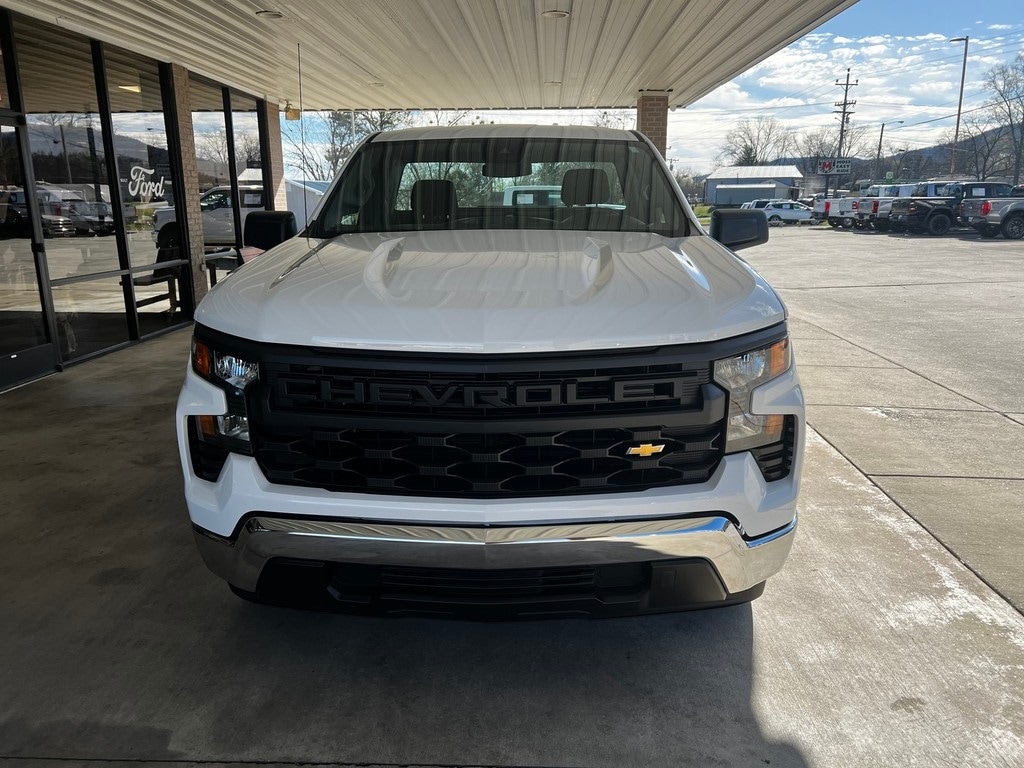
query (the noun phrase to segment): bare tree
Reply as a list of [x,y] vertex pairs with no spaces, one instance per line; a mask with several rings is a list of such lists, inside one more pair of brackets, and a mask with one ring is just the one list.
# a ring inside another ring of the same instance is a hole
[[423,111],[429,125],[446,126],[452,126],[460,124],[471,114],[471,110],[454,110],[433,109]]
[[195,149],[197,158],[226,166],[228,162],[228,137],[223,127],[213,131],[195,134]]
[[1011,63],[999,65],[990,70],[986,78],[986,85],[994,94],[994,104],[992,108],[992,115],[1005,130],[1012,157],[1012,181],[1016,186],[1020,181],[1024,151],[1024,55],[1018,54]]
[[623,109],[616,110],[602,110],[596,113],[593,119],[592,124],[599,127],[603,127],[626,130],[631,130],[635,128],[636,122],[635,110]]
[[990,114],[983,112],[974,112],[966,115],[962,119],[959,139],[954,146],[952,131],[947,138],[951,150],[959,153],[957,164],[980,180],[984,180],[993,176],[1005,176],[1012,170],[1012,152],[1007,152],[1010,143],[1007,128]]
[[324,110],[304,112],[300,121],[287,121],[282,124],[282,141],[284,146],[287,164],[297,169],[304,178],[321,180],[332,179],[359,142],[373,133],[407,127],[413,123],[413,113],[409,111],[387,110],[357,111]]
[[725,142],[720,155],[730,160],[735,165],[757,165],[770,164],[793,152],[794,144],[794,134],[774,117],[759,116],[755,119],[742,121],[724,135]]
[[258,167],[261,161],[261,152],[258,134],[252,133],[245,133],[236,136],[235,146],[236,164],[241,168],[244,164],[245,168]]

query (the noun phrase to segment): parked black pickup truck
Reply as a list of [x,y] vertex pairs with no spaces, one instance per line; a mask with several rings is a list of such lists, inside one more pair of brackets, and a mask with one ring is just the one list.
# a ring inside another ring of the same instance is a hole
[[893,200],[890,219],[894,225],[905,227],[908,232],[919,234],[923,232],[933,235],[944,235],[957,223],[960,203],[966,198],[1008,197],[1013,186],[1002,182],[980,181],[949,181],[945,182],[928,182],[919,184],[910,198]]

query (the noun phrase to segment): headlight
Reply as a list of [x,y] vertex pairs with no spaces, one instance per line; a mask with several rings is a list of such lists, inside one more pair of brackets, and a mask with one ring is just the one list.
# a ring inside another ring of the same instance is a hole
[[246,387],[258,378],[258,363],[246,360],[234,355],[220,353],[201,341],[193,338],[191,359],[193,370],[203,378],[223,388],[226,394],[228,407],[225,414],[193,417],[197,424],[196,432],[199,439],[238,452],[248,453],[250,449],[249,428],[244,394]]
[[729,391],[729,405],[725,452],[734,453],[781,441],[785,417],[780,414],[761,415],[752,413],[751,396],[753,389],[773,379],[787,371],[792,363],[788,337],[767,347],[715,362],[714,379]]

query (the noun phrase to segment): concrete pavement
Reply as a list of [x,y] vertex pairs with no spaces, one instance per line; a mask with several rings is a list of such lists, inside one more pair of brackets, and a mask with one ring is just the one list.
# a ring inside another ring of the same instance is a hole
[[969,234],[940,238],[806,227],[773,229],[768,245],[742,252],[778,289],[790,307],[795,349],[807,397],[809,423],[878,486],[1020,610],[1024,610],[1024,501],[1024,379],[1020,355],[1024,323],[1024,241],[988,240]]
[[[752,606],[623,620],[492,624],[356,618],[253,606],[238,599],[204,569],[193,547],[183,503],[172,426],[173,403],[187,355],[187,330],[116,353],[0,397],[0,585],[0,768],[49,765],[205,765],[638,766],[1020,766],[1024,758],[1024,617],[971,570],[997,585],[1020,580],[1019,555],[994,556],[991,528],[1005,525],[1003,543],[1013,549],[1014,506],[1017,433],[994,403],[1024,414],[1024,402],[988,381],[957,389],[957,375],[903,362],[901,349],[912,346],[885,311],[916,312],[895,302],[874,306],[877,340],[851,309],[822,292],[804,304],[785,289],[794,314],[793,332],[816,431],[810,437],[798,539],[788,565]],[[822,285],[855,282],[870,271],[835,267],[836,247],[850,233],[773,229],[770,244],[743,253],[784,286],[816,269]],[[942,447],[944,478],[922,474],[944,430],[930,419],[948,414],[959,441],[984,428],[984,440],[958,449],[975,476],[955,477],[955,451]],[[871,254],[873,278],[899,281],[887,259]],[[989,511],[1002,493],[1003,522]]]

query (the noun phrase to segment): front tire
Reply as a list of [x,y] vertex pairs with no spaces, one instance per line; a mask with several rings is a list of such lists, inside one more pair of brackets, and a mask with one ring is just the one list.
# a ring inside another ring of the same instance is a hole
[[1006,218],[1001,225],[1001,231],[1005,239],[1010,240],[1017,240],[1024,237],[1024,216],[1019,214]]

